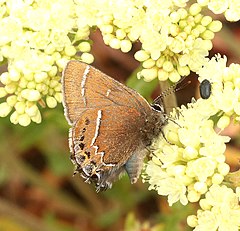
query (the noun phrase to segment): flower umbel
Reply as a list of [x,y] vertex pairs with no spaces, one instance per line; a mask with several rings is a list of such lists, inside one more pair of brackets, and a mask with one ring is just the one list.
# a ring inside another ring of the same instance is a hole
[[78,58],[90,64],[93,60],[92,55],[88,54],[90,47],[88,38],[89,32],[89,27],[77,27],[77,20],[75,14],[75,6],[73,1],[66,0],[40,1],[20,1],[11,0],[1,2],[0,42],[0,61],[8,60],[8,71],[1,74],[0,81],[2,85],[0,88],[0,98],[6,97],[6,101],[0,104],[0,117],[4,117],[11,113],[10,119],[12,123],[27,126],[32,121],[37,123],[41,123],[41,114],[39,110],[39,105],[46,105],[50,108],[56,107],[57,103],[61,102],[61,82],[60,84],[61,73],[67,61],[76,58],[77,51],[81,54]]
[[[197,215],[192,215],[188,217],[187,221],[189,226],[194,227],[194,231],[216,230],[223,231],[232,230],[236,230],[236,231],[240,229],[240,219],[239,221],[240,213],[239,198],[237,194],[231,189],[225,186],[216,185],[212,185],[207,193],[206,192],[205,198],[200,200],[200,207],[202,208],[197,211]],[[239,190],[239,188],[236,189]]]
[[220,55],[218,55],[207,62],[197,73],[199,76],[199,80],[201,83],[205,78],[209,80],[212,86],[212,93],[210,98],[206,102],[214,111],[219,113],[219,119],[217,125],[220,129],[223,129],[229,125],[231,118],[236,120],[238,122],[240,119],[240,98],[239,100],[240,92],[240,64],[232,64],[228,67],[226,66],[227,58],[224,56],[222,59]]
[[90,22],[89,26],[97,26],[102,33],[104,42],[111,47],[126,52],[130,51],[134,42],[139,41],[142,43],[142,49],[135,53],[135,58],[142,63],[143,69],[138,75],[148,81],[158,77],[160,81],[169,79],[173,82],[177,82],[181,77],[188,75],[192,71],[198,70],[204,63],[209,50],[213,47],[211,41],[214,37],[214,33],[218,32],[222,26],[221,22],[213,20],[210,16],[205,16],[201,14],[202,8],[200,4],[195,3],[188,7],[185,1],[124,1],[91,1],[90,4],[82,0],[77,0],[78,6],[77,14],[86,21]]
[[157,77],[161,80],[169,79],[173,82],[177,81],[183,76],[188,75],[190,71],[197,71],[204,63],[207,55],[212,46],[211,42],[215,33],[221,29],[221,23],[201,14],[202,8],[197,2],[188,7],[187,4],[188,0],[180,1],[173,0],[159,3],[158,1],[109,1],[57,0],[49,1],[45,0],[37,1],[12,0],[6,1],[2,0],[0,7],[1,11],[0,34],[0,61],[8,61],[8,71],[0,76],[0,80],[3,85],[0,90],[0,97],[7,99],[1,106],[2,110],[0,116],[4,117],[11,113],[10,119],[12,123],[26,126],[32,121],[41,123],[41,115],[39,109],[39,104],[54,108],[61,99],[60,75],[68,60],[73,59],[79,59],[87,63],[93,62],[93,56],[89,53],[91,49],[89,41],[90,27],[98,27],[103,35],[104,42],[111,47],[126,52],[130,51],[134,42],[138,41],[142,42],[142,49],[135,54],[135,58],[142,63],[143,69],[137,76],[143,76],[145,80],[149,81]]
[[[150,81],[157,77],[162,81],[169,78],[172,82],[176,82],[180,80],[181,76],[186,76],[192,71],[197,71],[205,62],[205,58],[208,54],[208,52],[212,47],[211,41],[214,37],[214,33],[219,31],[221,28],[221,23],[218,21],[213,21],[210,16],[205,16],[200,13],[202,9],[200,5],[195,3],[188,10],[181,8],[174,10],[165,10],[163,14],[161,14],[162,18],[157,17],[159,14],[158,9],[152,5],[146,12],[146,18],[151,17],[151,22],[159,26],[158,27],[146,24],[147,29],[142,32],[139,38],[142,44],[142,49],[135,54],[135,58],[142,63],[143,69],[139,74],[139,77],[143,76],[146,81]],[[151,38],[155,39],[158,43],[153,43]]]
[[[215,14],[220,14],[224,13],[226,20],[234,22],[238,21],[240,18],[240,2],[237,0],[230,0],[232,1],[226,0],[211,0],[207,1],[204,1],[206,2],[202,4],[200,3],[202,5],[207,5],[210,10]],[[202,2],[204,2],[203,0]]]
[[[144,181],[148,181],[150,185],[150,189],[155,189],[161,195],[168,195],[168,201],[170,205],[178,201],[185,205],[189,202],[195,202],[199,200],[202,194],[206,193],[212,184],[221,184],[225,176],[229,171],[229,167],[225,162],[224,152],[226,147],[225,143],[231,139],[225,136],[221,136],[214,131],[214,123],[208,118],[217,112],[217,111],[210,107],[206,110],[206,103],[201,99],[196,102],[189,104],[187,108],[183,106],[171,114],[176,123],[169,122],[164,129],[164,131],[167,141],[161,138],[154,143],[154,153],[151,161],[146,164],[145,173],[143,176]],[[203,111],[203,106],[205,110]]]
[[[228,126],[231,120],[239,121],[239,108],[240,99],[239,95],[240,89],[239,81],[240,64],[232,64],[228,67],[226,66],[227,58],[217,55],[211,59],[206,61],[205,65],[198,71],[200,82],[207,78],[211,84],[211,96],[207,99],[203,99],[193,100],[187,107],[183,106],[174,110],[170,116],[176,123],[170,122],[164,129],[166,140],[161,137],[152,144],[155,150],[150,161],[146,164],[143,176],[143,180],[149,182],[149,189],[155,190],[161,195],[168,195],[169,206],[178,201],[184,205],[190,202],[199,202],[201,209],[198,210],[197,215],[193,215],[189,216],[187,221],[189,226],[194,227],[194,231],[211,230],[240,230],[239,183],[239,172],[229,173],[230,167],[225,161],[224,153],[226,148],[226,144],[230,139],[230,137],[222,136],[214,130],[216,126],[222,130]],[[235,192],[226,186],[225,183],[235,189]],[[211,119],[213,115],[215,119],[215,124]]]

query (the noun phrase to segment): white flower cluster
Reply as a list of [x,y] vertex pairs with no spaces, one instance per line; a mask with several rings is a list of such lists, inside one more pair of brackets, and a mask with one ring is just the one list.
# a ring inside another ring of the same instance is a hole
[[238,186],[235,193],[232,189],[225,186],[213,185],[206,194],[204,199],[201,199],[199,204],[201,208],[197,211],[197,215],[192,215],[188,217],[187,222],[189,226],[194,227],[193,231],[204,231],[208,230],[215,231],[232,231],[232,230],[236,231],[240,230],[240,206],[239,204],[240,200],[239,193],[240,189]]
[[202,80],[206,79],[210,81],[212,90],[210,98],[206,101],[204,101],[212,110],[219,113],[219,119],[217,125],[220,129],[223,129],[229,125],[231,117],[232,119],[233,117],[236,121],[240,121],[240,64],[231,64],[228,68],[226,65],[228,59],[224,56],[222,59],[220,55],[218,55],[207,62],[197,73],[199,76],[199,82],[204,81]]
[[142,63],[143,69],[138,75],[148,81],[157,77],[161,80],[169,79],[174,82],[178,81],[181,77],[189,74],[190,70],[196,72],[205,62],[205,58],[212,47],[211,41],[215,33],[219,31],[222,25],[219,21],[215,21],[209,16],[201,15],[202,7],[214,5],[212,1],[202,0],[187,7],[188,0],[152,1],[144,0],[130,1],[62,0],[1,0],[0,5],[0,61],[8,63],[8,71],[0,76],[0,81],[3,86],[0,90],[0,97],[8,98],[0,106],[2,110],[0,116],[4,117],[13,111],[10,117],[11,122],[26,126],[32,121],[41,123],[41,116],[38,106],[39,102],[42,106],[46,103],[48,107],[53,108],[61,101],[60,85],[59,81],[61,72],[69,59],[74,59],[79,55],[78,59],[88,63],[93,62],[93,56],[89,54],[91,47],[89,41],[90,28],[100,28],[105,43],[115,49],[119,49],[123,52],[128,52],[132,47],[132,43],[138,41],[142,42],[142,49],[135,54],[135,58]]
[[[136,52],[135,57],[138,61],[142,62],[143,70],[139,73],[139,77],[143,76],[146,81],[150,81],[157,77],[162,81],[169,79],[173,82],[176,82],[180,80],[181,76],[186,76],[192,71],[196,72],[198,70],[204,65],[205,59],[212,47],[212,43],[211,41],[214,37],[214,33],[219,31],[223,25],[218,21],[213,21],[210,16],[203,16],[201,13],[202,9],[199,5],[195,3],[187,10],[183,8],[180,8],[174,11],[164,11],[164,14],[161,14],[161,18],[157,17],[158,13],[158,9],[152,5],[152,7],[146,11],[146,18],[151,16],[151,20],[147,20],[146,30],[140,35],[139,39],[142,43],[142,50]],[[153,20],[159,20],[158,24]],[[152,42],[153,39],[159,42]],[[154,25],[149,25],[150,21]]]
[[[178,201],[185,205],[189,202],[199,202],[201,208],[196,215],[189,216],[188,223],[191,227],[195,227],[194,231],[213,230],[240,230],[240,211],[239,200],[240,190],[235,179],[230,180],[229,175],[230,167],[225,161],[224,153],[226,148],[226,142],[229,142],[230,137],[222,136],[214,130],[215,126],[210,117],[215,116],[217,128],[224,129],[229,125],[231,117],[239,122],[240,118],[239,104],[240,105],[240,64],[232,64],[226,68],[227,58],[217,55],[210,60],[207,60],[206,64],[198,71],[200,82],[206,79],[210,81],[211,85],[211,96],[207,99],[199,99],[193,102],[186,107],[182,106],[171,113],[171,117],[175,123],[170,120],[164,129],[166,140],[161,137],[153,143],[154,152],[150,161],[146,164],[143,176],[143,180],[149,182],[149,189],[155,190],[161,195],[168,196],[168,201],[170,205]],[[236,192],[224,185],[226,181],[236,189]]]
[[169,121],[169,124],[165,126],[164,131],[167,141],[161,137],[154,144],[154,153],[151,160],[147,163],[143,177],[144,181],[148,181],[150,185],[149,189],[155,189],[160,195],[164,195],[168,196],[168,201],[170,205],[178,201],[185,205],[189,202],[195,202],[199,201],[200,197],[208,191],[209,187],[213,184],[221,184],[228,173],[230,168],[225,162],[224,152],[226,147],[225,143],[229,141],[230,137],[221,136],[214,131],[214,123],[208,118],[217,112],[207,107],[205,101],[200,99],[196,102],[189,104],[187,108],[183,107],[172,113],[171,117],[174,118],[175,123]]
[[187,0],[179,1],[174,0],[170,1],[145,1],[141,0],[137,1],[91,1],[77,0],[78,8],[77,12],[80,17],[90,22],[90,26],[96,26],[101,30],[105,44],[115,49],[121,49],[122,52],[128,52],[132,47],[132,43],[138,40],[142,43],[142,49],[135,54],[135,59],[142,62],[143,70],[137,74],[140,77],[144,77],[145,81],[150,81],[158,76],[160,81],[169,79],[173,82],[177,82],[181,77],[188,75],[192,71],[196,71],[203,65],[208,52],[212,47],[211,41],[214,37],[214,33],[219,31],[222,25],[219,21],[215,21],[209,16],[205,16],[201,14],[202,9],[200,5],[196,3],[190,6],[189,9],[185,9]]
[[82,54],[80,58],[84,61],[90,63],[93,61],[93,56],[88,53],[91,49],[88,39],[89,31],[89,27],[72,29],[77,27],[74,2],[70,0],[8,0],[0,2],[0,61],[4,62],[8,61],[8,71],[1,74],[0,79],[2,86],[0,88],[0,98],[6,97],[6,102],[0,103],[0,117],[6,117],[12,110],[13,112],[10,117],[11,123],[27,126],[32,121],[39,123],[41,122],[41,115],[38,107],[38,103],[44,106],[46,102],[48,107],[52,108],[56,107],[58,102],[61,102],[61,88],[60,79],[61,73],[67,61],[75,57],[76,54],[79,50]]
[[239,20],[240,18],[240,1],[238,0],[200,0],[196,1],[201,5],[203,6],[207,6],[214,14],[224,14],[226,18],[226,20],[233,22],[235,22]]

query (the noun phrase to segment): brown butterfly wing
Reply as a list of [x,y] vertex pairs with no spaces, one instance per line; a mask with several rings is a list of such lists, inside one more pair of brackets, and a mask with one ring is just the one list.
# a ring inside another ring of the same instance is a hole
[[98,70],[91,66],[84,63],[77,61],[73,60],[69,61],[64,71],[62,79],[63,91],[63,102],[65,111],[65,115],[71,125],[78,119],[82,112],[88,109],[93,108],[101,108],[105,106],[109,106],[113,105],[134,107],[138,109],[141,113],[146,114],[144,109],[147,108],[150,110],[150,108],[146,100],[140,95],[135,91],[129,88],[115,80]]
[[[138,111],[133,109],[128,110],[124,110],[124,107],[116,107],[112,106],[110,107],[106,107],[99,109],[90,109],[84,112],[83,112],[81,116],[72,129],[72,139],[77,140],[81,138],[83,144],[79,144],[82,146],[84,145],[83,151],[90,148],[94,146],[97,147],[97,152],[104,152],[102,160],[106,165],[110,164],[115,165],[122,165],[128,159],[130,154],[140,146],[144,146],[142,142],[141,131],[141,125],[144,126],[144,120]],[[135,116],[133,118],[129,118],[130,114]]]
[[96,183],[99,188],[110,187],[112,181],[118,176],[123,169],[123,167],[133,154],[144,149],[146,145],[146,131],[145,127],[148,116],[152,113],[150,106],[139,94],[92,67],[77,61],[70,61],[65,70],[63,77],[63,86],[65,114],[68,119],[69,123],[73,125],[70,131],[70,143],[72,154],[72,161],[77,165],[77,169],[87,181]]
[[[100,187],[104,187],[111,183],[118,176],[121,171],[120,169],[123,167],[133,153],[137,151],[145,148],[141,135],[141,132],[139,124],[139,115],[136,114],[135,119],[131,120],[131,124],[129,124],[129,111],[123,111],[122,108],[114,107],[110,108],[106,107],[100,110],[94,109],[90,109],[82,113],[82,115],[71,130],[70,142],[72,147],[72,159],[77,168],[78,172],[83,173],[83,177],[92,182],[94,177],[99,176],[95,183],[100,185]],[[131,113],[139,113],[133,110]]]

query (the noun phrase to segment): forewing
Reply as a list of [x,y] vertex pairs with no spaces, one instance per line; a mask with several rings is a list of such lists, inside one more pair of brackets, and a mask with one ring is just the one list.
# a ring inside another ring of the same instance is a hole
[[141,112],[142,114],[146,114],[146,110],[149,110],[149,106],[145,99],[132,89],[128,88],[122,84],[103,73],[93,67],[81,62],[73,60],[74,61],[69,61],[64,71],[62,79],[63,91],[63,103],[65,110],[65,115],[68,120],[69,124],[71,125],[78,120],[82,113],[86,110],[93,108],[99,109],[104,107],[117,106],[126,106],[135,108]]

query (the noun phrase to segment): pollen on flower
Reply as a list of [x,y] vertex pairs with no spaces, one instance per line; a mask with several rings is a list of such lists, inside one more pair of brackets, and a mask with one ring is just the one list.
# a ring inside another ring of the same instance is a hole
[[156,67],[154,67],[150,69],[143,69],[140,73],[140,74],[145,80],[149,82],[154,79],[158,76],[158,71]]
[[207,27],[210,31],[215,32],[219,32],[220,31],[222,27],[222,23],[219,21],[214,21],[210,23]]
[[156,63],[153,59],[150,58],[148,59],[142,63],[143,68],[145,68],[149,69],[155,66],[155,62]]
[[206,183],[202,182],[196,182],[194,185],[194,189],[201,194],[203,194],[207,192],[208,188]]
[[25,111],[25,102],[17,102],[14,107],[15,107],[16,112],[19,114],[23,114]]
[[193,3],[195,4],[192,4],[189,10],[189,13],[194,16],[200,13],[202,9],[201,10],[201,6],[197,3]]
[[28,103],[25,108],[25,110],[26,114],[27,114],[31,117],[32,117],[36,116],[39,110],[37,106],[35,106],[37,105],[33,103],[33,104]]
[[222,183],[224,179],[224,176],[221,174],[217,173],[213,175],[212,179],[212,183],[214,184],[218,184],[218,185]]
[[75,47],[73,45],[69,45],[64,48],[65,55],[71,57],[75,55],[77,51]]
[[11,114],[10,119],[11,123],[16,124],[18,124],[19,120],[19,116],[17,112],[15,111]]
[[15,95],[10,95],[12,96],[8,96],[6,100],[6,102],[7,102],[9,106],[14,107],[17,102],[17,96]]
[[180,74],[177,72],[178,71],[174,69],[173,71],[169,73],[169,80],[171,80],[173,82],[178,82],[181,78]]
[[11,81],[19,81],[20,77],[21,77],[20,74],[20,73],[13,69],[9,70],[9,77]]
[[22,97],[30,101],[38,101],[41,97],[41,95],[39,91],[38,90],[30,89],[24,89],[23,91],[22,89],[21,95]]
[[1,98],[5,97],[8,93],[6,91],[4,87],[0,87],[0,98]]
[[239,5],[239,2],[233,1],[232,7],[228,7],[230,8],[226,10],[224,14],[227,20],[231,22],[233,22],[238,21],[240,17],[239,7],[238,3]]
[[186,146],[186,147],[183,152],[183,158],[187,159],[185,160],[190,160],[195,159],[198,155],[198,151],[194,148],[191,146]]
[[202,6],[207,6],[207,4],[208,4],[210,0],[197,0],[198,4],[200,4]]
[[208,2],[208,7],[212,12],[216,14],[220,14],[227,10],[228,6],[228,1],[226,0],[216,1],[218,0],[210,0],[209,4]]
[[217,127],[221,129],[223,129],[227,127],[230,123],[230,120],[229,116],[223,116],[218,120],[217,125]]
[[229,173],[230,169],[230,166],[228,164],[224,163],[220,163],[218,166],[218,170],[221,175],[225,176]]
[[158,72],[158,79],[161,81],[163,81],[167,80],[169,75],[168,76],[168,72],[164,71],[163,69],[159,69]]
[[174,68],[172,63],[168,61],[165,61],[162,66],[164,68],[162,69],[168,72],[174,71],[173,70]]
[[213,207],[212,206],[207,199],[204,198],[199,201],[199,206],[200,204],[201,209],[205,210],[209,210]]
[[121,43],[120,40],[116,39],[118,38],[114,38],[109,41],[109,46],[115,49],[119,49],[121,47]]

